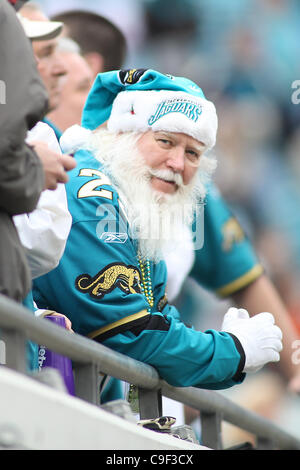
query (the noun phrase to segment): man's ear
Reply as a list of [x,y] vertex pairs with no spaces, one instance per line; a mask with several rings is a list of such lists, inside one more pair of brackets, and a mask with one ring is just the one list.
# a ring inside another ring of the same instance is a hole
[[104,68],[104,60],[103,56],[96,52],[92,52],[84,54],[84,57],[88,63],[92,70],[93,74],[96,78],[97,73],[102,73]]

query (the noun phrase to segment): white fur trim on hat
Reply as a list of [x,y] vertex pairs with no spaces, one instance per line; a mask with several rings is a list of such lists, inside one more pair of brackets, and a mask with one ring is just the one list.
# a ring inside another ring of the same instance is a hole
[[84,128],[76,124],[63,131],[64,132],[60,138],[59,142],[63,153],[73,153],[83,146],[91,135],[92,131]]
[[184,133],[205,144],[206,148],[211,148],[215,145],[218,122],[216,111],[214,104],[204,98],[196,96],[183,92],[166,90],[156,91],[152,90],[148,91],[126,91],[119,93],[113,103],[111,114],[107,124],[108,130],[116,132],[137,131],[145,131],[151,128],[154,131],[167,131],[171,132]]

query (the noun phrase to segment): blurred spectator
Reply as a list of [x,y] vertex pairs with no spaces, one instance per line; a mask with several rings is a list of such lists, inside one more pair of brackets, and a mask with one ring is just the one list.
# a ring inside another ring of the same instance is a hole
[[[34,210],[39,199],[43,189],[55,189],[58,182],[66,182],[67,178],[65,171],[70,163],[69,158],[60,158],[50,150],[37,141],[33,142],[30,146],[25,142],[26,135],[46,113],[48,103],[46,91],[39,76],[30,43],[24,34],[24,30],[12,7],[5,0],[1,0],[0,5],[2,22],[1,31],[1,42],[4,46],[1,50],[1,78],[5,84],[5,97],[6,101],[1,108],[0,170],[1,175],[0,188],[1,209],[0,214],[1,232],[0,256],[2,269],[0,271],[0,292],[32,309],[31,281],[32,277],[25,256],[12,216],[25,217]],[[31,368],[36,347],[29,341],[29,364]],[[73,168],[74,161],[69,168]]]
[[64,34],[68,37],[72,38],[80,46],[82,54],[92,69],[94,78],[98,73],[118,69],[121,67],[125,59],[126,53],[126,41],[123,32],[107,19],[91,12],[77,10],[71,11],[63,12],[51,18],[56,21],[62,21],[65,26]]
[[65,37],[61,38],[58,45],[58,51],[61,56],[67,71],[67,75],[64,79],[60,103],[49,115],[50,123],[56,128],[57,134],[65,130],[72,125],[81,123],[81,115],[83,107],[94,78],[100,72],[121,68],[123,62],[125,58],[127,48],[126,39],[120,30],[108,20],[101,16],[90,12],[82,11],[68,11],[54,17],[55,21],[60,21],[64,23],[64,33]]
[[50,18],[54,18],[62,13],[72,10],[77,10],[89,12],[99,15],[105,18],[117,27],[122,33],[126,39],[127,45],[127,55],[129,67],[136,64],[136,56],[143,47],[144,43],[146,30],[145,19],[145,0],[110,0],[109,2],[89,0],[66,0],[62,1],[48,0],[38,0],[41,5]]
[[[150,2],[145,2],[145,12],[148,39],[143,48],[151,56],[147,59],[151,60],[152,55],[155,62],[159,63],[163,70],[171,74],[176,72],[180,69],[183,75],[182,66],[185,71],[185,65],[192,53],[192,44],[199,28],[199,19],[195,14],[195,10],[190,1],[182,0],[167,0],[163,1],[157,0],[153,0]],[[142,51],[142,56],[144,56],[144,51]],[[158,49],[161,52],[157,54]],[[149,66],[151,69],[154,65]]]
[[[57,37],[47,40],[35,40],[33,43],[33,48],[34,54],[37,60],[37,67],[48,93],[49,101],[48,111],[54,110],[58,105],[60,101],[62,89],[62,77],[67,73],[62,59],[57,51],[58,39]],[[20,11],[23,17],[36,21],[49,21],[46,15],[42,11],[36,3],[30,2],[24,5]]]
[[2,46],[0,51],[1,73],[0,78],[5,85],[5,103],[1,103],[0,124],[0,218],[1,232],[0,255],[0,293],[20,302],[24,300],[31,287],[31,278],[24,252],[19,240],[18,235],[12,220],[13,215],[31,212],[35,207],[44,186],[43,168],[37,154],[25,142],[26,133],[45,114],[47,103],[46,92],[38,74],[31,48],[13,8],[6,0],[1,0],[0,5],[2,21],[1,25],[0,36]]
[[80,53],[80,48],[74,41],[68,38],[60,38],[58,46],[58,51],[63,61],[67,71],[67,74],[64,80],[61,97],[58,107],[51,112],[48,117],[62,132],[74,124],[81,124],[81,116],[84,104],[93,81],[93,76],[92,71],[88,63]]
[[[32,280],[48,272],[56,267],[63,253],[71,225],[72,218],[68,210],[65,188],[63,184],[58,184],[54,181],[55,190],[46,190],[42,192],[36,208],[32,213],[19,215],[14,217],[14,222],[18,231],[21,242],[24,248],[31,272]],[[74,168],[76,164],[73,158],[61,155],[61,151],[54,132],[46,123],[39,122],[27,133],[26,142],[34,146],[38,145],[50,160],[49,169],[52,165],[51,161],[55,163],[60,161],[65,162],[69,169]],[[26,36],[32,41],[47,42],[60,34],[62,27],[61,23],[46,21],[32,21],[19,14],[19,19],[25,31]],[[28,361],[29,369],[34,370],[38,368],[38,346],[29,340],[28,345]],[[24,301],[24,305],[37,314],[43,313],[35,308],[31,292]],[[67,319],[66,324],[70,327],[70,323]]]

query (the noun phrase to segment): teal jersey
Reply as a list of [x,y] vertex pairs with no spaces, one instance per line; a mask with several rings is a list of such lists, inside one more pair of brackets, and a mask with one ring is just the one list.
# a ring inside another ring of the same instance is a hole
[[168,304],[165,293],[167,276],[166,266],[163,261],[156,264],[139,261],[137,253],[136,240],[132,239],[119,195],[100,165],[89,152],[81,150],[76,153],[77,167],[69,173],[69,181],[66,186],[69,210],[73,220],[72,226],[64,254],[57,268],[34,281],[34,297],[39,308],[47,308],[64,314],[71,319],[74,331],[93,339],[117,351],[154,366],[162,378],[174,386],[194,386],[204,388],[219,389],[226,388],[241,382],[245,378],[242,372],[245,359],[243,350],[237,338],[227,333],[210,330],[202,332],[187,327],[179,319],[179,313],[175,307]]
[[204,239],[202,248],[195,250],[195,260],[190,275],[193,278],[204,287],[215,292],[222,297],[227,297],[253,282],[256,279],[262,274],[263,270],[250,241],[238,221],[224,201],[216,187],[212,185],[207,195],[204,213]]

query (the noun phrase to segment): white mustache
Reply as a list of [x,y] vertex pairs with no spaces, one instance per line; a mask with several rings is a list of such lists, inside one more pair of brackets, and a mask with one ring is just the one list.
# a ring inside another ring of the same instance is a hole
[[174,182],[180,188],[183,184],[183,179],[181,174],[173,172],[172,170],[165,169],[158,170],[160,169],[151,169],[150,171],[150,175],[169,182]]

